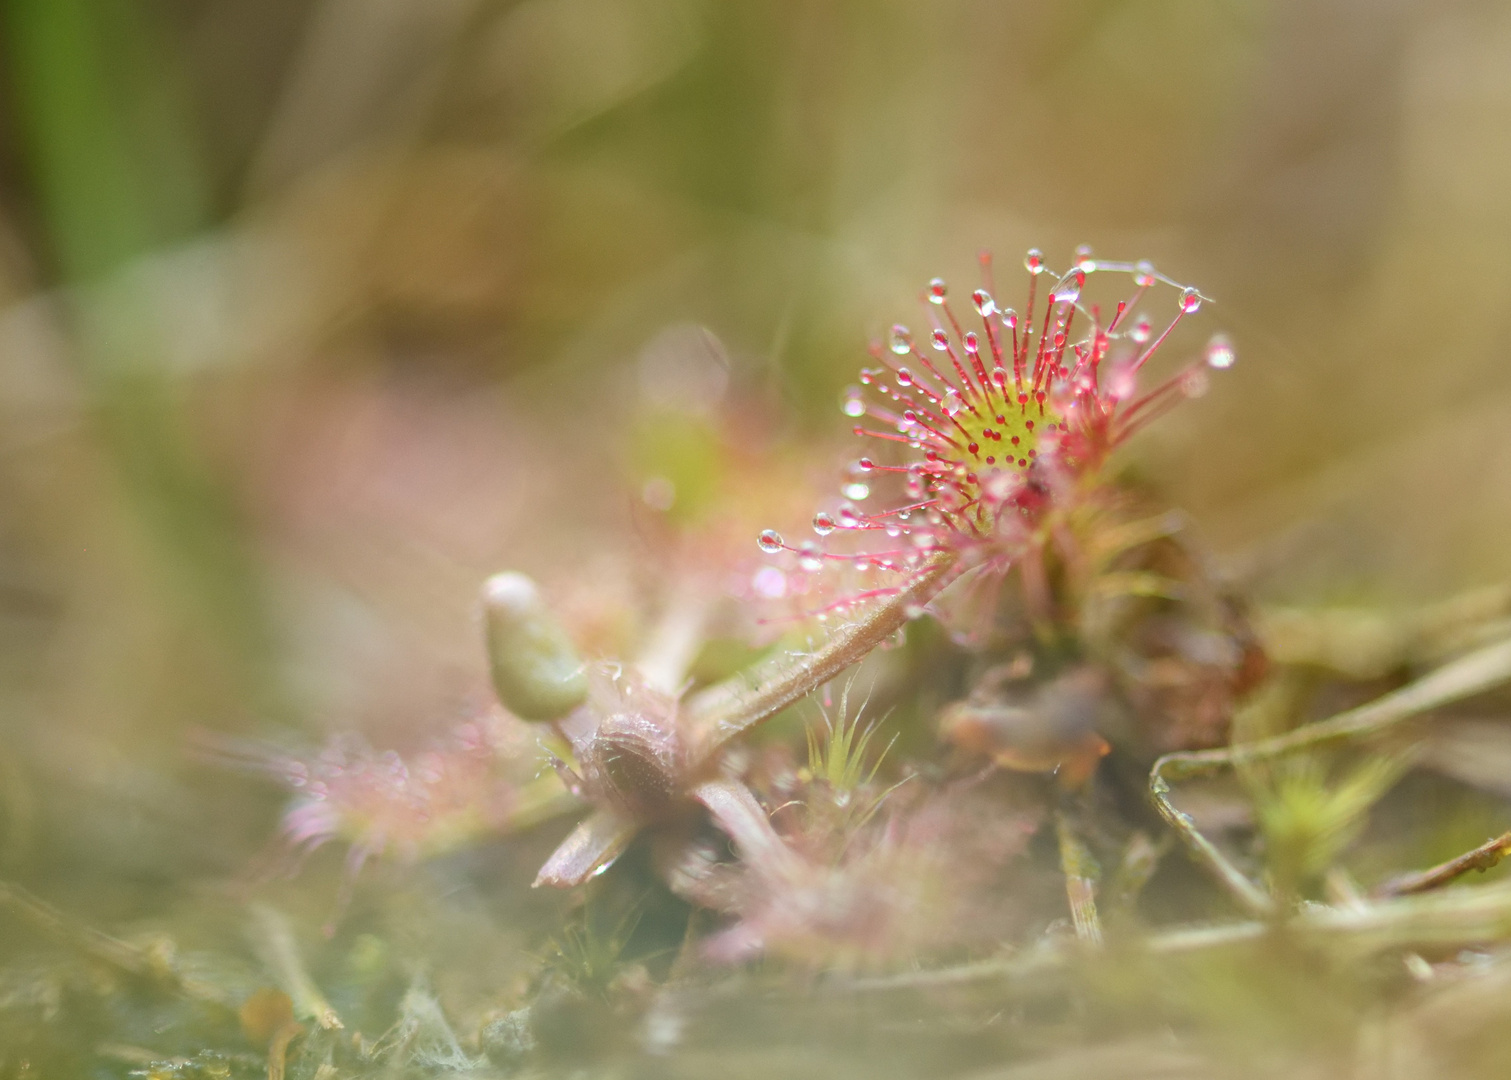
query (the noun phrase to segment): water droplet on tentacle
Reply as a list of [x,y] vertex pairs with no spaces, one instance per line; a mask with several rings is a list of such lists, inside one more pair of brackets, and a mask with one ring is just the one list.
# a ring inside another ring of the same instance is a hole
[[762,551],[771,554],[781,551],[784,546],[783,540],[780,534],[774,530],[768,529],[761,532],[758,538],[758,545]]
[[1074,303],[1079,300],[1081,290],[1085,280],[1085,272],[1078,268],[1071,273],[1057,288],[1052,297],[1053,303]]

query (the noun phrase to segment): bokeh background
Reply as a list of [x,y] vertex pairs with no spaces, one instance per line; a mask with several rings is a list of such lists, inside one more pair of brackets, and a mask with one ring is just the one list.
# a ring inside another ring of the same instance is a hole
[[[193,882],[237,873],[275,827],[278,793],[210,766],[190,749],[204,731],[232,737],[359,727],[380,745],[412,745],[464,715],[483,691],[472,599],[487,572],[523,566],[587,612],[657,552],[642,519],[666,494],[641,485],[667,455],[770,457],[831,488],[851,454],[835,404],[874,335],[915,313],[919,287],[936,273],[969,288],[980,247],[995,250],[1004,282],[1031,245],[1062,268],[1079,242],[1110,258],[1146,258],[1215,299],[1200,318],[1235,341],[1239,365],[1128,450],[1142,476],[1191,515],[1226,565],[1262,597],[1293,602],[1408,604],[1511,574],[1511,5],[1487,0],[863,0],[3,0],[0,16],[0,870],[101,919],[134,919]],[[679,477],[684,506],[731,479],[712,468]],[[763,523],[800,530],[810,496],[797,491],[790,519]]]

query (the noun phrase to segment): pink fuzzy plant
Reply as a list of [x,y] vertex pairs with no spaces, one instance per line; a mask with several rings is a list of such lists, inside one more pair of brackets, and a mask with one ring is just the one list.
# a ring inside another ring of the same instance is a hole
[[347,844],[346,868],[338,909],[345,905],[356,877],[369,860],[383,856],[406,864],[472,844],[485,836],[510,831],[541,805],[539,782],[520,781],[518,768],[509,766],[530,757],[531,736],[522,724],[500,713],[461,724],[428,748],[406,757],[393,750],[377,751],[356,733],[334,735],[320,750],[306,754],[263,746],[217,743],[208,752],[219,761],[274,779],[292,794],[279,825],[277,862],[296,867],[313,851],[335,841]]

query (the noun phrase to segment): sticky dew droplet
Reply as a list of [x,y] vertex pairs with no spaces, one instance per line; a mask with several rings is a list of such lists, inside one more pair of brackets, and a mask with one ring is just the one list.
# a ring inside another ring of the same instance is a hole
[[997,310],[994,300],[988,292],[983,289],[976,289],[971,296],[977,311],[984,318],[989,317]]
[[1186,287],[1182,292],[1180,302],[1181,311],[1185,314],[1192,314],[1199,310],[1202,304],[1202,298],[1194,287]]
[[1045,266],[1042,252],[1036,248],[1028,250],[1024,260],[1024,266],[1029,273],[1036,276],[1044,272]]
[[864,500],[870,496],[870,488],[868,484],[856,481],[846,484],[843,489],[843,492],[846,497],[853,500],[860,501]]
[[813,519],[812,524],[814,532],[821,537],[827,536],[835,530],[836,524],[834,519],[829,513],[820,511]]
[[1085,272],[1078,268],[1071,272],[1057,287],[1052,297],[1052,303],[1075,303],[1079,301],[1082,287],[1085,280]]
[[768,529],[761,532],[758,537],[758,545],[762,551],[768,554],[774,554],[784,549],[784,543],[780,534],[774,530]]
[[860,388],[852,386],[846,389],[842,395],[841,404],[842,411],[846,416],[857,418],[865,414],[866,408]]
[[927,293],[929,302],[935,305],[943,304],[947,295],[947,287],[944,280],[936,277],[929,282]]
[[913,343],[911,334],[906,325],[896,324],[891,328],[890,349],[894,354],[905,355],[911,352]]

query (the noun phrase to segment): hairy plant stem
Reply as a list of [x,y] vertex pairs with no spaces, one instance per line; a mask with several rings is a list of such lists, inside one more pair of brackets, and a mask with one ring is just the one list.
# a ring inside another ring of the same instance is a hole
[[952,552],[940,552],[927,561],[899,593],[873,605],[854,620],[837,628],[817,650],[807,654],[785,655],[763,665],[755,671],[706,690],[688,701],[683,715],[695,741],[694,757],[707,760],[729,741],[782,710],[865,657],[908,621],[910,613],[936,596],[958,574],[958,556]]
[[1489,690],[1511,679],[1511,640],[1504,640],[1475,651],[1436,670],[1410,684],[1359,707],[1278,736],[1212,750],[1176,752],[1157,759],[1150,773],[1150,793],[1157,810],[1195,857],[1249,914],[1270,917],[1276,912],[1275,900],[1234,866],[1170,800],[1170,781],[1214,772],[1222,767],[1241,767],[1330,743],[1374,736],[1424,712]]

